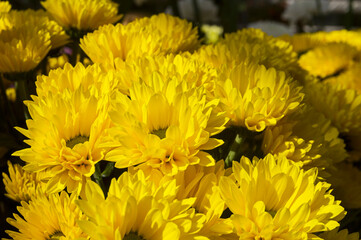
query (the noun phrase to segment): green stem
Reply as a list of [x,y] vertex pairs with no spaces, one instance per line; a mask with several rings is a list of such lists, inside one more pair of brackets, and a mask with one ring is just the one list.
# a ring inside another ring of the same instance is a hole
[[104,194],[105,196],[106,194],[106,189],[104,184],[103,179],[101,172],[100,165],[98,162],[95,166],[95,171],[93,175],[94,178],[96,183],[100,186]]
[[227,168],[232,166],[232,161],[239,161],[242,156],[244,156],[250,159],[254,157],[262,158],[264,154],[262,150],[263,132],[256,132],[248,130],[246,127],[230,127],[228,133],[232,136],[226,140],[224,139],[228,144],[225,146],[227,150],[225,160],[225,167]]
[[109,177],[110,175],[113,171],[115,164],[114,162],[109,162],[104,170],[101,174],[101,177]]
[[28,82],[26,78],[25,79],[21,79],[16,82],[17,98],[20,101],[23,108],[25,119],[29,119],[31,118],[28,110],[24,103],[24,101],[30,99],[30,96],[28,86]]
[[225,167],[228,168],[232,166],[232,161],[237,160],[238,160],[237,156],[239,155],[240,151],[240,149],[244,143],[244,138],[238,133],[237,133],[232,144],[231,145],[227,156],[225,160]]

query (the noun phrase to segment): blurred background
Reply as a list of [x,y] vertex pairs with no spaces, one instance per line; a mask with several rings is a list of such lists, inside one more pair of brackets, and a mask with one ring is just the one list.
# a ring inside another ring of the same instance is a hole
[[[234,31],[241,28],[248,27],[264,28],[266,32],[272,35],[289,34],[300,32],[328,31],[345,28],[350,29],[359,28],[361,24],[361,0],[112,0],[119,4],[119,12],[125,14],[122,22],[126,22],[138,17],[150,15],[162,12],[166,12],[189,20],[200,26],[204,24],[221,26],[225,33]],[[37,9],[41,8],[40,0],[10,0],[13,9],[26,9],[28,8]]]

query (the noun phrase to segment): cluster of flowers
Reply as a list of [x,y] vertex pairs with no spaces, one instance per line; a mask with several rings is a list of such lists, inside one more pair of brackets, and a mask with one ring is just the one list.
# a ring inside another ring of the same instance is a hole
[[[347,230],[338,231],[339,223],[346,215],[345,208],[361,208],[361,185],[349,183],[360,182],[361,175],[357,165],[361,155],[358,139],[361,135],[361,96],[358,81],[360,68],[361,33],[348,31],[287,36],[277,39],[255,29],[246,29],[226,35],[216,43],[204,45],[190,22],[165,14],[138,19],[125,25],[118,23],[117,5],[108,0],[46,0],[42,4],[47,11],[14,11],[5,1],[0,20],[0,72],[13,77],[28,71],[37,71],[36,94],[24,102],[30,116],[26,121],[27,128],[16,127],[27,139],[29,147],[15,152],[24,162],[24,166],[9,163],[9,175],[3,174],[7,196],[21,203],[16,214],[7,221],[19,231],[7,230],[8,235],[15,239],[223,239],[359,239],[358,233],[349,234]],[[73,40],[73,66],[61,57],[56,60],[46,57],[50,50],[62,47]],[[55,69],[37,68],[44,63]]]

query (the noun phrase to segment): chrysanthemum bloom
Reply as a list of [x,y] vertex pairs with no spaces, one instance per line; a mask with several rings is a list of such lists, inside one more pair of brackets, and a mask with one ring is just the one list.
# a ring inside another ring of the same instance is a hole
[[46,194],[45,187],[47,180],[47,176],[46,172],[33,173],[22,170],[24,169],[18,164],[12,165],[10,161],[8,163],[9,175],[2,173],[4,183],[6,192],[8,192],[4,195],[14,200],[19,202],[24,201],[28,202],[31,199],[40,195]]
[[266,129],[263,138],[262,149],[265,154],[270,153],[274,155],[283,155],[287,157],[287,159],[294,161],[297,165],[305,169],[308,169],[312,167],[318,167],[319,170],[322,170],[333,165],[333,164],[344,160],[347,156],[344,142],[339,136],[338,130],[332,125],[330,120],[310,106],[305,104],[296,111],[288,115],[281,120],[274,126]]
[[315,237],[314,233],[332,230],[339,226],[338,221],[344,217],[345,212],[339,201],[335,201],[329,190],[330,184],[323,182],[317,182],[317,169],[315,168],[305,171],[301,169],[284,157],[276,158],[270,154],[263,159],[254,158],[252,162],[247,157],[242,157],[240,162],[234,162],[232,167],[233,173],[233,177],[222,177],[220,181],[221,194],[232,214],[231,219],[235,229],[240,239],[308,239]]
[[85,238],[87,237],[78,226],[77,221],[85,219],[87,217],[83,214],[75,203],[77,196],[73,194],[69,196],[66,192],[59,193],[49,195],[51,196],[40,195],[36,198],[31,200],[29,203],[21,202],[22,206],[18,207],[18,211],[22,216],[14,213],[14,218],[8,218],[7,222],[19,230],[18,232],[7,230],[6,233],[15,240],[52,239],[72,239]]
[[340,231],[338,231],[339,229],[337,228],[331,231],[324,232],[319,235],[320,238],[326,240],[360,240],[358,231],[350,234],[349,234],[347,229],[344,229]]
[[11,9],[11,4],[7,1],[1,1],[0,4],[0,13],[5,13],[10,11]]
[[[228,240],[231,232],[233,234],[232,225],[229,219],[220,218],[226,207],[224,201],[221,197],[218,185],[220,177],[225,175],[224,161],[217,161],[215,166],[207,167],[203,167],[198,165],[190,166],[184,171],[180,172],[174,176],[165,176],[154,169],[147,177],[148,179],[156,184],[156,186],[160,186],[175,178],[178,190],[176,196],[177,199],[181,200],[189,198],[195,198],[195,201],[192,205],[196,212],[204,214],[206,218],[204,224],[199,233],[203,236],[213,239],[223,239],[222,237],[227,236]],[[134,172],[134,168],[129,168],[130,172]],[[227,170],[227,174],[231,173]]]
[[307,81],[304,89],[305,89],[306,96],[305,100],[313,106],[317,110],[324,114],[340,132],[340,136],[345,140],[349,156],[349,160],[355,160],[360,158],[361,154],[361,148],[359,142],[361,134],[361,96],[355,89],[348,89],[340,84],[334,84],[329,82]]
[[325,37],[325,35],[321,32],[318,32],[314,33],[301,33],[295,34],[291,36],[287,35],[283,35],[277,38],[283,40],[290,43],[292,46],[294,51],[298,53],[304,53],[304,52],[314,48],[315,47],[323,44],[326,42]]
[[332,124],[338,129],[341,134],[358,135],[361,131],[361,95],[356,92],[358,91],[351,89],[345,89],[339,85],[335,85],[328,83],[323,83],[316,81],[308,81],[305,86],[304,89],[306,96],[305,100],[311,104],[315,109],[323,113],[327,118],[331,120]]
[[251,131],[261,132],[268,126],[273,126],[289,112],[297,108],[303,97],[303,93],[300,92],[301,88],[291,77],[287,77],[285,73],[271,68],[268,69],[263,66],[246,61],[231,69],[223,68],[220,74],[220,78],[215,89],[215,97],[220,99],[222,109],[226,111],[230,119],[229,125],[245,127]]
[[114,148],[106,155],[105,160],[116,162],[115,166],[119,168],[134,166],[142,169],[147,173],[153,169],[159,170],[166,175],[176,175],[179,171],[183,171],[190,165],[199,164],[203,166],[213,166],[215,161],[205,150],[213,149],[222,144],[223,141],[210,137],[222,131],[228,119],[221,113],[214,111],[218,104],[218,100],[206,101],[206,90],[202,87],[189,89],[186,82],[179,82],[176,78],[168,79],[167,75],[154,72],[148,84],[140,82],[134,83],[128,96],[118,92],[113,95],[110,116],[114,125],[109,131],[111,141],[105,146]]
[[334,168],[330,169],[330,176],[325,179],[332,184],[332,188],[334,188],[333,194],[334,194],[338,200],[339,198],[342,202],[342,206],[349,209],[354,209],[361,208],[361,170],[356,166],[351,163],[344,162],[342,163],[336,164]]
[[[110,120],[108,116],[108,100],[109,88],[107,84],[111,76],[101,72],[98,67],[94,66],[86,68],[79,64],[74,68],[68,64],[64,69],[59,69],[50,73],[49,77],[45,76],[38,77],[38,96],[32,96],[33,101],[25,101],[32,119],[26,121],[28,129],[16,128],[29,139],[24,141],[31,147],[13,153],[27,163],[25,170],[36,172],[47,169],[51,177],[47,187],[49,191],[58,191],[67,187],[68,191],[81,191],[83,185],[95,171],[94,165],[104,158],[106,150],[100,146],[105,130],[110,126]],[[104,83],[101,88],[99,83]]]
[[352,62],[348,67],[338,74],[334,75],[336,76],[331,76],[324,80],[324,82],[327,82],[333,85],[339,85],[344,88],[347,89],[352,89],[356,90],[360,95],[361,93],[361,62]]
[[333,42],[338,43],[345,43],[354,47],[358,49],[359,50],[361,50],[361,32],[356,30],[357,31],[343,29],[341,30],[337,30],[329,32],[321,32],[321,35],[325,35],[324,36],[325,41],[329,43]]
[[50,34],[44,30],[40,30],[35,26],[31,27],[27,25],[23,25],[18,27],[0,31],[0,72],[5,73],[27,72],[35,68],[40,62],[44,58],[51,48]]
[[50,71],[48,76],[44,75],[38,76],[36,83],[37,96],[41,98],[47,97],[48,95],[61,93],[68,98],[71,98],[75,91],[79,89],[84,92],[90,92],[90,94],[99,97],[107,95],[109,91],[114,88],[117,83],[116,79],[113,75],[114,72],[104,73],[98,65],[94,64],[90,66],[86,67],[80,63],[73,67],[70,63],[65,63],[64,68],[60,68]]
[[176,53],[184,51],[191,51],[197,48],[200,42],[198,38],[197,28],[193,28],[191,23],[176,17],[164,14],[159,14],[151,17],[138,19],[126,25],[118,24],[116,26],[108,25],[101,27],[97,30],[84,36],[80,41],[80,46],[94,63],[101,63],[111,68],[114,68],[114,62],[116,58],[124,60],[141,57],[148,55],[163,55],[171,53]]
[[361,50],[361,32],[355,31],[351,31],[343,29],[344,30],[340,30],[329,32],[325,32],[305,33],[301,33],[290,36],[285,35],[278,38],[290,43],[293,47],[296,52],[301,54],[316,47],[331,43],[342,43],[347,44],[354,47],[359,50]]
[[41,10],[37,10],[27,9],[28,10],[21,11],[13,10],[8,13],[0,15],[1,22],[0,23],[0,30],[8,30],[14,28],[22,27],[24,28],[26,27],[31,29],[35,32],[41,30],[49,33],[51,41],[51,50],[65,45],[69,41],[69,37],[66,33],[64,29],[58,23],[52,19],[50,17],[45,11]]
[[194,57],[201,61],[205,61],[213,66],[218,68],[226,65],[231,68],[245,61],[251,61],[270,68],[272,67],[279,70],[289,73],[293,76],[297,75],[302,75],[302,69],[299,68],[297,54],[293,50],[292,46],[287,42],[281,40],[270,36],[258,29],[244,29],[244,30],[235,32],[235,33],[226,34],[224,39],[219,41],[216,45],[209,45],[201,47],[196,53]]
[[134,176],[126,172],[121,175],[118,180],[112,179],[106,199],[100,187],[93,182],[89,182],[86,186],[86,198],[77,202],[80,208],[89,218],[78,222],[81,229],[93,239],[145,239],[149,240],[164,239],[197,239],[198,233],[205,219],[203,214],[198,213],[191,207],[195,200],[194,198],[189,198],[182,200],[176,200],[177,187],[174,180],[165,183],[157,188],[154,183],[146,180],[142,171],[138,171]]
[[233,233],[232,224],[229,219],[223,219],[221,216],[226,207],[224,201],[221,197],[219,187],[219,181],[220,177],[225,175],[224,162],[219,160],[214,167],[189,166],[184,172],[180,173],[175,176],[176,181],[179,188],[177,195],[177,199],[184,199],[192,197],[196,199],[193,205],[197,212],[205,214],[206,218],[204,225],[200,231],[201,235],[208,237],[212,239],[217,239],[222,237],[222,235]]
[[331,44],[322,45],[311,50],[301,56],[299,60],[299,63],[302,68],[308,71],[311,75],[319,77],[324,78],[331,76],[347,69],[352,63],[354,59],[358,54],[357,49],[349,45],[342,43],[329,43]]
[[[198,61],[185,55],[176,55],[170,54],[166,56],[150,56],[126,61],[128,62],[115,61],[115,67],[116,69],[115,74],[117,78],[117,88],[122,92],[128,95],[131,85],[135,82],[142,81],[148,85],[152,82],[153,75],[156,71],[170,79],[174,78],[179,82],[177,83],[185,82],[189,89],[196,87],[202,86],[207,89],[207,95],[213,95],[216,79],[217,81],[217,71],[213,68],[206,64]],[[163,79],[167,81],[166,78]]]
[[244,62],[230,69],[226,66],[221,69],[219,74],[219,78],[214,89],[214,98],[220,100],[220,109],[225,112],[230,119],[227,129],[221,133],[218,137],[224,140],[225,144],[220,148],[213,151],[213,155],[216,154],[218,159],[225,159],[226,166],[230,166],[233,160],[239,159],[242,155],[250,157],[256,156],[260,157],[264,156],[261,149],[262,137],[263,131],[268,127],[276,125],[278,121],[296,109],[302,100],[303,94],[298,83],[284,72],[271,68],[267,69],[263,65],[259,65],[245,60]]
[[105,24],[108,24],[116,22],[123,16],[118,14],[118,4],[110,0],[47,0],[40,3],[49,12],[56,21],[63,26],[68,29],[73,28],[80,30],[93,30]]

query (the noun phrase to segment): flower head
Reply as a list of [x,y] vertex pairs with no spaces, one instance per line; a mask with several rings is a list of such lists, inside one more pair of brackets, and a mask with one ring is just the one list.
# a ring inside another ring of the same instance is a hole
[[339,136],[338,130],[332,125],[330,120],[310,106],[305,104],[296,111],[288,115],[280,121],[274,126],[266,129],[263,138],[262,149],[264,153],[271,153],[274,155],[283,155],[297,164],[304,169],[308,169],[312,167],[318,167],[320,172],[326,168],[331,167],[336,163],[344,160],[347,156],[344,141]]
[[83,221],[78,222],[83,231],[88,234],[91,238],[99,239],[185,239],[195,237],[202,226],[204,221],[204,216],[194,211],[191,207],[195,198],[189,198],[181,200],[176,199],[177,188],[174,181],[170,181],[157,188],[153,182],[146,180],[142,171],[138,171],[134,176],[126,172],[121,175],[118,180],[112,179],[109,190],[106,198],[98,185],[93,182],[89,182],[86,187],[86,199],[78,201],[78,205],[89,218]]
[[340,74],[335,74],[335,76],[331,76],[324,80],[324,81],[333,85],[338,85],[345,89],[352,89],[356,90],[360,95],[361,93],[361,77],[360,79],[361,73],[361,62],[352,62],[348,65],[349,66],[338,73]]
[[110,0],[47,0],[40,3],[48,11],[57,22],[66,28],[74,28],[80,30],[93,30],[105,24],[113,23],[119,20],[123,16],[118,14],[118,4],[117,4]]
[[100,145],[103,134],[110,124],[110,120],[108,116],[108,99],[109,89],[106,84],[98,88],[100,82],[109,82],[110,75],[103,73],[95,66],[85,68],[80,64],[73,68],[68,64],[65,68],[56,70],[47,76],[39,77],[38,90],[38,96],[32,96],[33,100],[25,102],[32,118],[26,121],[28,129],[16,128],[29,139],[24,141],[31,147],[13,153],[28,164],[23,168],[30,171],[48,170],[51,177],[47,187],[49,191],[58,191],[67,187],[69,192],[82,190],[82,186],[94,172],[94,165],[105,157],[105,151]]
[[28,201],[35,198],[39,195],[46,194],[46,183],[48,180],[46,172],[41,172],[35,173],[24,171],[22,167],[18,164],[12,165],[10,161],[8,162],[9,176],[5,173],[2,174],[6,192],[8,192],[4,195],[14,200],[19,202],[24,201]]
[[203,150],[212,149],[220,145],[222,141],[210,137],[223,130],[228,119],[223,114],[214,110],[217,105],[218,100],[207,101],[205,88],[201,87],[189,89],[185,82],[179,82],[176,77],[169,79],[167,75],[154,72],[146,85],[144,82],[135,82],[129,90],[130,94],[127,96],[119,92],[113,95],[110,116],[114,125],[109,131],[111,139],[107,146],[112,148],[106,156],[106,160],[115,161],[116,167],[123,168],[133,166],[141,168],[146,172],[157,169],[166,175],[176,175],[179,171],[183,171],[190,165],[199,164],[203,166],[209,166],[214,164],[214,158]]
[[150,56],[126,61],[128,62],[116,61],[115,66],[116,69],[115,74],[117,78],[117,89],[129,96],[129,90],[134,82],[143,82],[147,85],[152,85],[153,79],[155,73],[160,73],[165,81],[169,81],[166,79],[174,79],[178,84],[185,83],[185,89],[190,89],[202,86],[206,89],[209,96],[213,95],[215,84],[218,77],[217,71],[213,68],[206,64],[184,55],[176,55],[170,54],[166,56]]
[[127,60],[146,56],[163,55],[171,53],[177,53],[183,51],[191,51],[198,47],[199,43],[197,29],[192,27],[192,24],[182,19],[164,14],[160,14],[149,17],[138,19],[126,25],[119,24],[115,25],[108,25],[101,27],[97,30],[84,36],[80,41],[80,46],[93,62],[97,63],[101,63],[105,65],[109,68],[114,68],[114,63],[115,59]]
[[5,232],[15,240],[38,239],[74,239],[83,237],[87,237],[78,226],[77,221],[85,218],[85,215],[80,210],[75,203],[77,196],[73,194],[69,196],[65,191],[60,193],[52,194],[48,196],[40,195],[36,198],[32,199],[29,203],[21,202],[21,206],[17,209],[22,216],[14,213],[14,218],[7,218],[8,223],[17,228],[19,232],[8,230]]
[[250,130],[260,132],[264,130],[267,126],[273,126],[289,112],[295,109],[301,103],[304,94],[300,92],[301,88],[289,77],[285,73],[272,68],[267,69],[264,66],[252,63],[244,62],[231,69],[224,68],[220,78],[215,89],[215,96],[221,100],[221,108],[227,113],[230,120],[229,124],[232,125],[245,127]]
[[332,124],[336,127],[341,134],[346,134],[355,135],[361,132],[361,95],[356,92],[358,91],[351,89],[346,89],[340,85],[334,85],[329,83],[325,83],[312,80],[313,81],[307,81],[304,89],[306,96],[305,100],[313,106],[317,110],[324,114],[327,118],[331,120]]
[[247,61],[257,63],[268,68],[273,68],[289,73],[293,73],[290,75],[299,75],[301,70],[300,69],[297,62],[298,60],[297,55],[293,50],[292,46],[287,42],[270,36],[258,29],[253,29],[246,29],[232,33],[226,34],[223,40],[221,39],[216,45],[207,45],[196,51],[194,57],[211,65],[214,67],[218,68],[226,66],[230,69],[238,65]]
[[25,72],[29,71],[35,68],[46,55],[49,51],[51,47],[50,35],[46,31],[37,29],[36,25],[32,27],[25,25],[18,27],[0,31],[0,72],[4,73]]
[[342,71],[349,66],[357,55],[357,49],[349,45],[341,43],[329,43],[331,44],[322,45],[311,50],[301,56],[299,60],[299,63],[302,68],[308,71],[311,75],[323,78],[325,78]]
[[221,197],[219,187],[219,181],[220,177],[225,175],[224,161],[218,161],[215,166],[210,167],[190,166],[183,172],[175,176],[176,182],[179,187],[177,195],[177,199],[184,199],[192,197],[196,199],[193,206],[199,213],[203,213],[206,217],[204,225],[200,231],[201,235],[211,238],[221,237],[223,235],[232,233],[232,225],[229,219],[220,218],[226,207],[224,200]]
[[13,28],[24,27],[26,26],[31,29],[34,33],[40,30],[46,32],[50,34],[51,46],[51,50],[65,45],[69,41],[69,37],[61,26],[48,15],[48,13],[42,10],[38,10],[26,9],[28,10],[21,11],[13,10],[8,13],[0,15],[1,21],[0,30],[8,30]]
[[232,213],[231,219],[235,229],[240,239],[272,239],[276,238],[285,239],[306,239],[314,236],[313,233],[332,230],[339,226],[338,221],[343,218],[345,212],[339,201],[335,201],[329,190],[330,184],[323,182],[317,182],[317,170],[313,169],[304,171],[295,165],[284,157],[276,158],[270,154],[263,159],[254,158],[252,163],[249,159],[244,157],[238,162],[232,162],[233,177],[222,177],[220,181],[221,194]]

